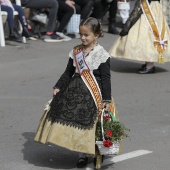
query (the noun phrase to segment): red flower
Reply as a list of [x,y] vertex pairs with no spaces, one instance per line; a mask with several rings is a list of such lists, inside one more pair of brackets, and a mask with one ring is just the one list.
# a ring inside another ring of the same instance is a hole
[[107,130],[106,132],[106,136],[111,137],[112,137],[112,131],[111,130]]
[[113,145],[113,143],[109,140],[105,140],[104,142],[103,140],[103,144],[105,147],[109,147]]
[[110,118],[109,114],[108,116],[104,116],[105,121],[106,120],[109,120]]

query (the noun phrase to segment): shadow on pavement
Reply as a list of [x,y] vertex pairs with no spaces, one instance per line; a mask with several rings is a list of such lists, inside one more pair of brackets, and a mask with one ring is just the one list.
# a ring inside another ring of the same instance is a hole
[[23,159],[27,161],[28,161],[29,164],[34,164],[35,166],[52,168],[57,169],[69,169],[76,168],[76,164],[78,157],[78,153],[69,151],[69,150],[59,147],[55,145],[50,145],[52,144],[47,145],[41,144],[34,141],[34,139],[35,133],[31,132],[26,132],[22,134],[26,140],[25,144],[24,142],[22,153],[23,153]]
[[[128,60],[130,61],[126,61],[115,59],[116,58],[111,58],[111,71],[123,73],[137,73],[138,69],[140,69],[142,64],[142,62],[140,63],[135,62]],[[168,70],[155,66],[156,68],[156,73],[167,72],[168,72]]]

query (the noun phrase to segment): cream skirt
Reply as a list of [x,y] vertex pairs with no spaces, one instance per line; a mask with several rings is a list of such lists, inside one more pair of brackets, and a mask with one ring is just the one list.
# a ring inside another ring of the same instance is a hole
[[73,127],[68,126],[60,124],[61,123],[53,123],[47,119],[48,110],[46,111],[45,111],[40,121],[39,126],[37,130],[36,135],[34,140],[41,143],[45,144],[50,143],[66,148],[70,150],[94,155],[95,153],[95,127],[97,126],[94,126],[94,128],[90,130],[84,130]]
[[[149,26],[148,22],[145,17],[143,13],[140,18],[138,20],[132,27],[129,32],[127,36],[119,37],[112,47],[109,52],[112,57],[119,58],[129,59],[134,60],[150,62],[158,62],[158,57],[159,55],[156,49],[153,44],[154,40],[154,37]],[[158,24],[158,26],[163,24],[162,23],[162,7],[160,3],[156,1],[152,2],[151,2],[150,6]],[[168,45],[165,52],[164,53],[164,60],[165,62],[170,61],[170,31],[168,26],[166,22],[166,35],[165,39],[167,39],[169,44]]]
[[[89,130],[89,129],[86,130],[64,125],[59,123],[52,123],[48,118],[48,114],[50,109],[50,105],[49,102],[46,106],[45,111],[43,115],[40,120],[34,140],[41,143],[45,144],[50,143],[63,147],[70,150],[88,154],[91,155],[95,155],[95,137],[96,123],[93,128]],[[117,110],[115,106],[114,100],[112,98],[112,101],[110,105],[110,111],[114,114],[118,121],[119,119],[119,118]],[[119,153],[122,151],[122,146],[120,146]]]

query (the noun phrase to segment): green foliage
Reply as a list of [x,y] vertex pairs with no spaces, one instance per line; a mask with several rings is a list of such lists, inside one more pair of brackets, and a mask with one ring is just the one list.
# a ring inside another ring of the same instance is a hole
[[[104,117],[103,121],[103,125],[104,133],[105,140],[110,140],[112,142],[123,139],[124,137],[128,137],[128,133],[127,135],[126,131],[131,131],[128,129],[122,124],[118,121],[114,121],[110,118],[111,119],[105,119]],[[101,141],[103,140],[102,137],[101,122],[98,121],[96,127],[96,131],[95,138],[96,136],[95,140],[97,141]],[[111,131],[112,135],[108,135],[107,132],[107,131]]]

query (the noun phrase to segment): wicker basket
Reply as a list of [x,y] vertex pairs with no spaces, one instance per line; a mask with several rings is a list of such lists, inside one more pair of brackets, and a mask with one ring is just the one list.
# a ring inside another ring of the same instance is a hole
[[115,155],[119,153],[120,143],[120,141],[115,141],[112,146],[108,147],[106,147],[103,145],[103,141],[96,141],[96,145],[97,145],[101,156],[102,155]]
[[[100,120],[101,124],[102,138],[104,140],[100,141],[96,141],[96,145],[98,146],[98,149],[100,153],[100,155],[111,155],[118,154],[119,152],[120,144],[120,140],[118,140],[113,142],[112,141],[113,145],[109,147],[105,147],[103,144],[103,141],[105,141],[104,133],[103,124],[103,117],[105,113],[105,109],[103,109],[102,111],[101,118],[101,122]],[[110,115],[112,119],[112,121],[116,121],[114,122],[118,121],[116,117],[115,112],[113,112],[113,115],[110,111]]]

